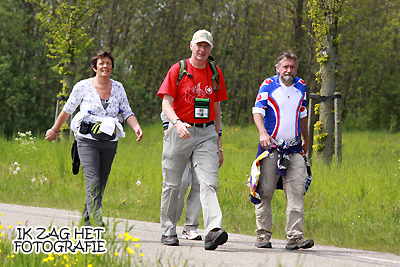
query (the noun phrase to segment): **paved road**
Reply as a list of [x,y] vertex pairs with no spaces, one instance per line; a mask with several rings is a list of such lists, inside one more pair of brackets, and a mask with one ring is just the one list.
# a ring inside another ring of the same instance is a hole
[[[231,267],[240,266],[278,266],[337,267],[349,266],[354,267],[387,266],[400,267],[400,256],[389,254],[325,246],[316,244],[313,248],[307,250],[291,251],[285,250],[285,240],[272,240],[273,249],[259,249],[254,246],[255,237],[235,234],[229,234],[229,241],[224,245],[219,247],[214,251],[205,251],[203,241],[192,241],[180,239],[180,247],[168,247],[161,244],[160,240],[161,232],[159,223],[153,223],[131,220],[117,219],[123,222],[116,225],[117,232],[122,234],[126,231],[125,225],[134,226],[130,232],[131,236],[139,238],[141,242],[141,250],[150,266],[155,264],[156,259],[161,259],[163,266],[169,266],[168,260],[171,266],[183,266],[187,260],[186,266],[227,266]],[[40,226],[47,227],[51,224],[58,226],[72,226],[73,222],[78,223],[81,217],[80,212],[54,209],[6,204],[0,204],[0,224],[5,225],[4,230],[9,226],[16,227],[20,221],[24,225],[35,227]],[[113,225],[113,218],[105,218],[105,220],[110,219],[110,225]],[[182,227],[178,227],[178,233],[182,232]],[[200,234],[204,237],[205,232],[200,230]]]

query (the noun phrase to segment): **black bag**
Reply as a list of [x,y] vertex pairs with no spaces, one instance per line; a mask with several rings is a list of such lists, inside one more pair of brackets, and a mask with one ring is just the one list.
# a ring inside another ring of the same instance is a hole
[[115,129],[113,135],[110,136],[110,135],[104,133],[99,130],[101,123],[102,122],[98,122],[94,124],[93,123],[93,127],[91,122],[90,124],[91,126],[90,129],[90,133],[92,137],[98,140],[105,141],[107,141],[112,140],[116,138],[116,134]]
[[81,124],[80,129],[80,133],[85,134],[86,134],[90,133],[92,137],[98,140],[105,141],[107,141],[112,140],[116,138],[116,132],[114,131],[113,135],[110,136],[110,135],[104,133],[99,130],[101,123],[101,122],[94,123],[86,122],[82,121]]
[[80,133],[84,134],[88,134],[90,131],[90,127],[91,129],[90,123],[86,122],[87,121],[82,121],[80,127]]
[[75,140],[73,144],[71,149],[72,167],[72,171],[74,175],[77,175],[79,172],[80,162],[79,153],[78,155],[77,141]]

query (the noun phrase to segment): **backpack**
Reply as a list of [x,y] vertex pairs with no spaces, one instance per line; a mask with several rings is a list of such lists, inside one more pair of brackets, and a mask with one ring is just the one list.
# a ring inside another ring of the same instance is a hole
[[[213,87],[213,91],[215,92],[220,89],[219,82],[219,74],[217,70],[217,68],[214,62],[214,60],[210,55],[207,61],[211,70],[213,75],[211,76]],[[187,70],[187,63],[185,59],[179,61],[180,68],[178,77],[177,82],[177,86],[179,86],[179,84],[182,78],[186,75],[190,78],[194,78],[193,77]]]

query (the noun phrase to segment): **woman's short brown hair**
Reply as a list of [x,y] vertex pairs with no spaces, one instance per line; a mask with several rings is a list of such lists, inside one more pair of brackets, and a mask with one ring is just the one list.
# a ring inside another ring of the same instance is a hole
[[106,57],[110,58],[112,62],[112,69],[114,69],[114,58],[111,52],[112,51],[101,51],[95,55],[91,60],[91,65],[95,67],[97,70],[97,63],[98,59],[104,59]]

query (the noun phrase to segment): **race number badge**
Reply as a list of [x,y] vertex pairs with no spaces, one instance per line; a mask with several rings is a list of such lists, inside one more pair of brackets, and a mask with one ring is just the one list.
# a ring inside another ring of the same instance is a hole
[[209,117],[210,103],[210,99],[207,99],[195,98],[194,109],[194,118],[197,119],[208,119]]

